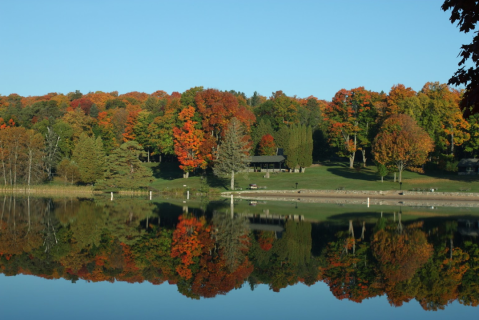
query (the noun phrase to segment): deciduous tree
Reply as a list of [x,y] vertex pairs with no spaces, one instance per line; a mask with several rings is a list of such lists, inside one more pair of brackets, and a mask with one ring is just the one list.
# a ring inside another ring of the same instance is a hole
[[374,141],[373,151],[376,161],[381,164],[388,166],[396,166],[399,172],[399,182],[402,182],[402,171],[409,166],[413,166],[422,165],[427,159],[428,154],[433,150],[434,146],[432,140],[426,132],[416,124],[416,123],[410,116],[402,114],[390,116],[384,123]]
[[180,128],[177,127],[173,128],[175,154],[177,155],[180,163],[180,167],[184,172],[184,178],[188,178],[190,172],[199,167],[205,167],[206,163],[199,150],[202,142],[203,142],[203,132],[195,128],[197,121],[192,121],[195,111],[196,110],[191,106],[184,109],[179,115],[179,120],[183,122],[183,126]]

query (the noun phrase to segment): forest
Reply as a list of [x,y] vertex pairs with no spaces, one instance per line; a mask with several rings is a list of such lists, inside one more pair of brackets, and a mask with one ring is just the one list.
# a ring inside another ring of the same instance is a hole
[[250,220],[240,212],[231,215],[222,203],[208,203],[202,208],[183,208],[179,205],[126,198],[110,201],[106,199],[68,199],[18,198],[6,195],[0,202],[2,213],[0,220],[0,272],[6,276],[33,275],[47,279],[85,280],[90,282],[121,281],[132,283],[148,282],[155,285],[166,284],[176,285],[180,293],[192,299],[211,298],[248,285],[253,291],[259,285],[266,285],[275,292],[287,287],[300,283],[310,286],[318,282],[326,283],[335,297],[359,303],[369,298],[385,295],[392,306],[399,306],[415,298],[425,310],[439,310],[456,300],[466,306],[477,306],[479,302],[479,248],[477,240],[477,226],[467,225],[472,218],[461,222],[457,217],[431,217],[402,221],[400,211],[362,220],[361,215],[339,221],[299,221],[291,216],[285,216],[281,223],[274,222],[279,231],[252,229]]
[[[464,92],[437,82],[427,82],[419,92],[400,84],[394,85],[388,93],[369,91],[363,87],[339,90],[329,102],[311,96],[303,98],[287,95],[281,91],[274,92],[268,98],[255,92],[250,98],[241,92],[194,87],[182,93],[158,91],[150,94],[138,92],[125,93],[96,91],[84,94],[78,91],[66,94],[50,93],[43,96],[24,97],[14,94],[0,97],[0,183],[7,186],[42,184],[51,181],[68,184],[92,185],[99,189],[115,187],[133,189],[145,187],[153,180],[151,163],[177,162],[187,179],[190,174],[202,174],[229,161],[220,152],[231,148],[244,155],[275,155],[279,147],[283,149],[289,170],[303,171],[313,163],[330,159],[348,159],[350,168],[374,165],[381,171],[402,173],[405,169],[421,172],[428,169],[455,172],[459,159],[478,156],[479,147],[479,115],[460,107]],[[233,166],[233,175],[244,167],[248,157],[241,157],[242,164]],[[227,139],[228,131],[234,121],[239,129]],[[231,175],[231,168],[227,171],[214,170],[225,176]]]

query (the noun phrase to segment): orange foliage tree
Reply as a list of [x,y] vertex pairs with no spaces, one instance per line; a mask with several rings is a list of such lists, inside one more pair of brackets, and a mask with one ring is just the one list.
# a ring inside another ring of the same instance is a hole
[[237,97],[228,92],[224,92],[214,89],[208,89],[203,91],[199,91],[195,96],[195,102],[198,112],[202,118],[201,124],[204,132],[204,140],[201,147],[201,154],[204,159],[212,159],[212,155],[219,142],[225,135],[229,123],[232,118],[237,118],[249,134],[251,125],[255,122],[255,116],[248,106],[240,104]]
[[174,149],[180,163],[180,167],[184,172],[184,178],[188,178],[190,172],[199,167],[205,168],[206,162],[200,153],[199,149],[203,140],[203,132],[200,130],[195,128],[196,122],[191,120],[196,110],[191,106],[184,109],[179,115],[179,120],[184,122],[182,128],[177,127],[173,128],[174,142]]
[[399,106],[400,102],[409,97],[412,97],[416,95],[415,91],[409,87],[406,88],[403,84],[399,84],[393,86],[390,91],[388,96],[386,98],[387,106],[386,115],[396,114],[400,113],[400,108]]
[[[328,123],[329,127],[330,139],[329,139],[331,146],[338,148],[338,154],[341,156],[349,157],[350,163],[350,168],[353,168],[356,151],[368,147],[370,143],[368,139],[370,128],[374,120],[372,117],[372,94],[363,87],[359,87],[351,90],[342,89],[335,94],[331,103],[328,104],[325,111],[327,116],[325,119]],[[364,164],[366,159],[363,151]]]
[[259,151],[260,155],[267,156],[271,156],[276,154],[276,146],[274,142],[274,137],[269,134],[262,136],[260,143],[259,144]]
[[434,148],[433,142],[429,135],[421,128],[417,124],[410,116],[402,114],[397,114],[386,119],[374,141],[373,147],[373,151],[376,161],[387,166],[396,166],[399,172],[399,182],[401,182],[402,175],[402,171],[409,166],[422,165],[426,160],[428,155]]

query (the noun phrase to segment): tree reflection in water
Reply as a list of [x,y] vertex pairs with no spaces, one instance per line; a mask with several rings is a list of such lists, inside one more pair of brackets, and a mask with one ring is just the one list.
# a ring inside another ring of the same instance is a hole
[[212,297],[226,293],[247,283],[253,290],[259,284],[267,284],[271,290],[277,291],[300,282],[310,286],[321,280],[326,283],[335,297],[360,303],[366,299],[386,294],[391,305],[398,306],[415,298],[425,310],[439,310],[455,300],[467,306],[477,306],[479,302],[479,249],[475,222],[442,219],[402,222],[400,213],[393,219],[378,218],[375,223],[352,219],[343,225],[320,222],[299,221],[292,216],[279,216],[272,220],[270,215],[260,224],[256,216],[215,208],[211,214],[202,210],[182,212],[182,208],[171,206],[168,212],[154,202],[121,198],[114,201],[67,199],[16,198],[12,196],[5,196],[0,204],[0,271],[6,275],[29,274],[48,279],[64,278],[74,282],[78,280],[140,283],[146,281],[156,285],[165,282],[177,285],[179,291],[189,298]]

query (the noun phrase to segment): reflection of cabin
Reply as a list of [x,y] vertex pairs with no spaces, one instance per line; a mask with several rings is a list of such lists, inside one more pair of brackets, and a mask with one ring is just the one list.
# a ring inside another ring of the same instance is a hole
[[248,218],[249,222],[249,227],[251,230],[264,231],[271,231],[275,233],[275,238],[280,239],[284,231],[284,224],[287,220],[300,221],[304,220],[304,215],[274,215],[270,214],[268,209],[266,214],[241,214],[241,216]]
[[250,165],[249,172],[281,172],[285,171],[284,166],[285,157],[283,154],[283,149],[278,149],[276,155],[272,156],[253,156],[249,159]]
[[478,237],[479,235],[479,220],[476,221],[464,219],[459,219],[458,222],[458,228],[457,230],[461,235],[466,236]]
[[458,164],[458,174],[461,175],[474,175],[479,173],[479,159],[474,159],[470,158],[468,159],[462,159]]

